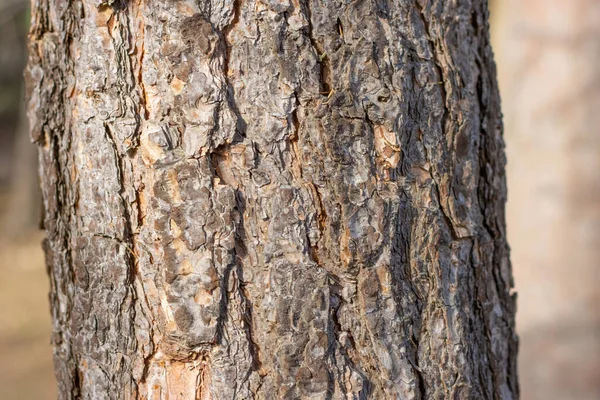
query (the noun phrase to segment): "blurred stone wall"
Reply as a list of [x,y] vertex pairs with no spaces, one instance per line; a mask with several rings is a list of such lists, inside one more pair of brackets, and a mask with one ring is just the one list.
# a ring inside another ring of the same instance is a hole
[[600,260],[600,0],[494,0],[492,4],[492,35],[500,81],[507,147],[509,200],[507,212],[509,239],[518,296],[518,328],[521,339],[519,372],[523,399],[600,400],[600,336],[598,264]]

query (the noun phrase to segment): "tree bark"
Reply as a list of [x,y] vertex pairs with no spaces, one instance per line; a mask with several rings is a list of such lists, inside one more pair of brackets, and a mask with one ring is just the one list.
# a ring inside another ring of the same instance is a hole
[[489,40],[486,1],[438,1],[201,0],[160,1],[40,0],[34,3],[27,74],[32,139],[39,144],[47,237],[45,248],[50,277],[55,365],[61,398],[220,399],[247,398],[517,399],[515,308],[504,222],[505,184],[501,113]]

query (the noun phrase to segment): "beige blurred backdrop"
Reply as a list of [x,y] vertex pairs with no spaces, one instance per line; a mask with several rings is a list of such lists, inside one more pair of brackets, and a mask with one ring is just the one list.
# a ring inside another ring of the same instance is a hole
[[[599,400],[600,394],[600,293],[597,265],[600,261],[600,0],[490,0],[492,33],[503,105],[508,164],[507,169],[509,193],[507,220],[514,272],[518,295],[518,329],[521,340],[519,362],[521,400]],[[0,0],[0,357],[0,399],[55,399],[56,393],[51,361],[49,308],[47,302],[48,283],[40,247],[42,236],[35,225],[39,214],[39,195],[35,188],[35,151],[28,142],[22,114],[21,79],[27,19],[25,0]]]
[[520,354],[519,365],[522,399],[600,400],[600,295],[598,276],[600,257],[600,0],[492,0],[492,39],[496,57],[504,118],[509,198],[507,206],[508,233],[518,298],[517,324],[520,337]]

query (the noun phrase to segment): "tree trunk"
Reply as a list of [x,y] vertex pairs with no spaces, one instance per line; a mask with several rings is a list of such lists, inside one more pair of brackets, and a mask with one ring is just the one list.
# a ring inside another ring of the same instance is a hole
[[31,134],[39,145],[47,235],[45,248],[52,285],[53,342],[60,398],[229,399],[361,398],[384,399],[517,399],[515,309],[504,223],[505,182],[501,114],[489,41],[486,1],[249,1],[41,0],[34,3],[28,70]]

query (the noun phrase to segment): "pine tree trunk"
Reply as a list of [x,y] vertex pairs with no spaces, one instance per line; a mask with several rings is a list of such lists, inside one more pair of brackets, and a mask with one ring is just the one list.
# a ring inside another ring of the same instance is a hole
[[55,364],[61,398],[220,399],[343,399],[517,399],[515,309],[504,223],[505,181],[501,115],[488,33],[486,1],[437,1],[211,0],[150,1],[40,0],[34,3],[28,70],[31,135],[39,145],[47,237],[45,248],[50,277]]

